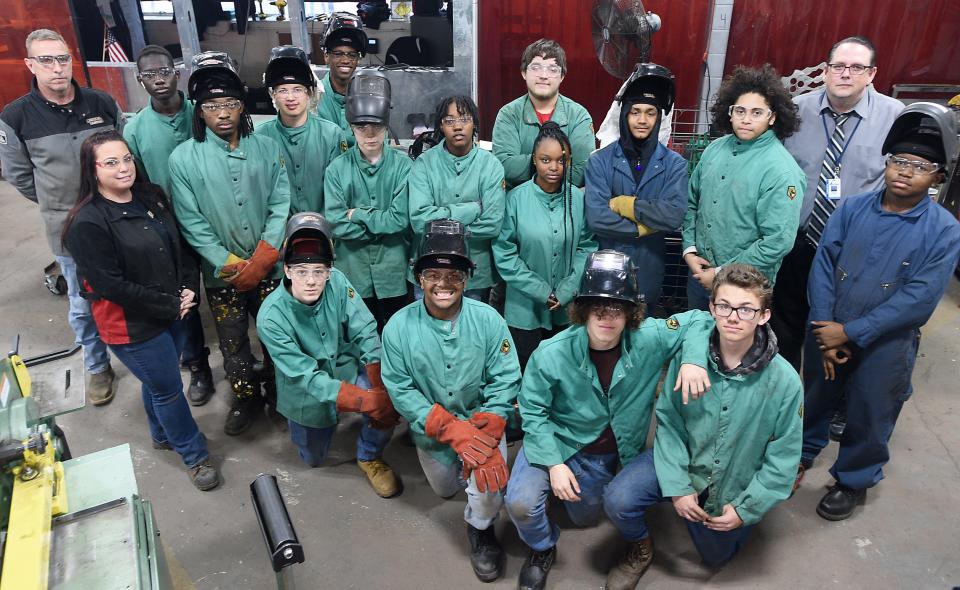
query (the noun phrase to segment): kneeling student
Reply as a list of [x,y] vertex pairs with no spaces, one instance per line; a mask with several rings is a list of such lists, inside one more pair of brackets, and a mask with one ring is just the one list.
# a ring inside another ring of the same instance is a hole
[[[560,530],[548,518],[546,508],[551,493],[561,500],[576,525],[593,524],[603,508],[623,536],[633,545],[624,560],[610,571],[606,588],[633,588],[652,558],[652,548],[644,518],[645,498],[634,493],[634,488],[656,487],[652,450],[644,450],[662,365],[683,347],[683,381],[696,395],[708,387],[705,367],[710,319],[707,313],[693,310],[664,320],[644,318],[644,308],[632,262],[626,254],[608,249],[589,254],[577,296],[568,310],[573,326],[544,342],[531,354],[518,402],[525,433],[524,446],[516,458],[506,497],[507,509],[530,553],[519,575],[520,589],[542,589],[554,559]],[[679,395],[666,391],[663,396]]]
[[[345,276],[333,267],[332,231],[328,222],[317,213],[304,212],[294,215],[288,222],[282,249],[285,278],[282,285],[265,299],[257,319],[258,334],[276,364],[277,411],[288,419],[291,438],[298,448],[301,458],[312,467],[319,465],[327,455],[340,412],[356,412],[364,414],[357,450],[358,465],[367,476],[376,493],[382,497],[392,497],[401,491],[395,472],[380,458],[398,418],[380,378],[380,345],[375,320]],[[358,351],[371,387],[363,389],[353,384],[357,377],[355,365],[342,366],[338,362],[347,348]]]
[[[737,263],[724,266],[713,282],[709,307],[717,326],[709,337],[709,376],[712,386],[709,394],[684,406],[675,396],[662,395],[656,404],[657,425],[654,449],[654,463],[662,497],[671,498],[677,514],[686,520],[688,531],[705,564],[718,569],[731,560],[745,541],[750,531],[775,504],[789,497],[800,456],[802,437],[803,392],[798,374],[786,360],[777,354],[777,340],[769,324],[772,289],[767,278],[753,266]],[[667,371],[667,384],[680,368],[676,359]]]

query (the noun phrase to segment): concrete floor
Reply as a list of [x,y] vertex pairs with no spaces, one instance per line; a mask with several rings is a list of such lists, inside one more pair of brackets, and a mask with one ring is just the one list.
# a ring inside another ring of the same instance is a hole
[[[130,442],[141,493],[152,501],[163,539],[197,589],[270,589],[275,583],[250,503],[249,484],[260,473],[276,474],[306,554],[306,562],[294,569],[299,588],[349,589],[513,588],[526,551],[504,513],[497,525],[509,554],[505,578],[486,586],[477,581],[470,570],[462,514],[464,496],[446,502],[431,494],[412,450],[395,437],[384,456],[402,476],[406,491],[392,500],[378,499],[352,461],[357,422],[342,425],[326,466],[310,470],[300,463],[281,420],[263,419],[239,439],[221,433],[229,399],[218,352],[210,356],[219,390],[210,403],[193,411],[223,472],[224,485],[209,494],[194,490],[176,454],[151,449],[137,381],[116,362],[119,384],[117,398],[105,408],[88,407],[60,419],[75,456]],[[722,572],[712,574],[700,566],[682,523],[667,503],[656,507],[648,519],[656,544],[656,558],[639,587],[700,588],[948,588],[960,585],[960,512],[956,509],[960,479],[960,417],[955,395],[960,376],[960,287],[955,280],[925,331],[914,377],[915,396],[904,408],[893,441],[887,479],[869,493],[866,506],[845,522],[831,523],[819,518],[813,509],[831,479],[827,472],[837,447],[829,446],[793,498],[775,508],[761,523],[740,556]],[[4,182],[0,184],[0,343],[5,347],[20,333],[22,355],[28,356],[69,346],[73,337],[66,320],[67,299],[50,294],[42,285],[42,269],[52,259],[41,230],[38,210]],[[579,530],[565,526],[548,586],[555,589],[602,588],[608,568],[619,556],[622,546],[613,527],[605,521],[595,528]],[[214,331],[203,303],[208,340],[215,350]]]

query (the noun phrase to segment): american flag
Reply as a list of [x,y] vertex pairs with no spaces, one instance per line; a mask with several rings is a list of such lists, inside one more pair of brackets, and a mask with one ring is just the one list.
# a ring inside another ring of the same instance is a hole
[[105,24],[104,44],[103,53],[103,60],[107,62],[107,56],[109,56],[109,61],[114,62],[126,62],[130,61],[121,45],[114,34],[111,28]]

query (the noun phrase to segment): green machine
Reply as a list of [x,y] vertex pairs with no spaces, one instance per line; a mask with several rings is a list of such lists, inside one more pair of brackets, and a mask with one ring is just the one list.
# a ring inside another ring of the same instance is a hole
[[118,589],[165,590],[173,587],[150,503],[139,495],[129,445],[122,445],[72,459],[62,430],[56,425],[55,417],[81,408],[85,405],[84,374],[80,347],[26,360],[21,359],[16,350],[0,360],[0,557],[0,590],[111,590]]

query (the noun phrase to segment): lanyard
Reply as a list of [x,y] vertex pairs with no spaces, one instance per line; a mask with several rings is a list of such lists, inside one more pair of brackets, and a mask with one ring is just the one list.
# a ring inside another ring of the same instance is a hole
[[[839,176],[842,160],[847,147],[851,142],[863,118],[858,116],[856,125],[854,127],[853,131],[845,138],[845,142],[836,158],[836,165],[835,172],[837,176]],[[820,115],[828,147],[830,145],[831,135],[827,130],[825,114],[822,111]],[[821,97],[820,105],[822,105],[823,97]]]

